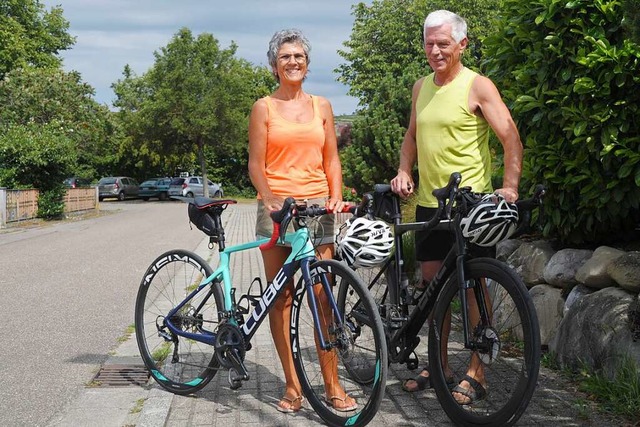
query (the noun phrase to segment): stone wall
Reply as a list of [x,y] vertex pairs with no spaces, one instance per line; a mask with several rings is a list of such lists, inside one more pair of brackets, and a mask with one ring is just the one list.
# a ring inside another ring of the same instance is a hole
[[561,366],[576,369],[586,365],[605,374],[611,379],[622,359],[630,356],[636,363],[640,375],[640,252],[634,251],[628,252],[605,246],[593,250],[565,249],[555,251],[547,241],[524,242],[519,240],[508,240],[498,245],[497,258],[507,263],[518,272],[529,289],[538,314],[542,345],[547,346]]

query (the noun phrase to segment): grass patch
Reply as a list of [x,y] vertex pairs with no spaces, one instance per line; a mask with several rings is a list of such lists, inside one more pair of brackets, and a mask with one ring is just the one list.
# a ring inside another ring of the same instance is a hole
[[628,356],[622,359],[612,379],[608,378],[601,372],[596,371],[585,365],[577,372],[569,367],[561,365],[554,353],[550,352],[544,352],[541,359],[541,366],[558,372],[567,380],[575,384],[579,391],[586,394],[586,399],[576,399],[575,404],[579,414],[587,419],[589,411],[594,408],[600,413],[622,418],[629,421],[630,425],[638,425],[636,421],[640,419],[640,369],[635,360]]
[[130,410],[130,414],[136,414],[141,412],[143,408],[145,400],[147,400],[144,398],[139,398],[141,399],[137,399],[135,404],[133,408]]
[[616,371],[613,379],[610,379],[598,372],[590,372],[586,369],[580,370],[579,386],[579,390],[588,394],[598,405],[604,412],[634,420],[640,419],[640,369],[632,358],[627,356],[621,362]]
[[122,336],[121,336],[116,340],[120,343],[122,343],[128,341],[131,336],[135,331],[135,326],[136,325],[132,324],[128,326],[127,327]]
[[152,356],[153,360],[159,363],[165,360],[171,352],[172,344],[168,342],[164,342],[163,344],[152,352]]

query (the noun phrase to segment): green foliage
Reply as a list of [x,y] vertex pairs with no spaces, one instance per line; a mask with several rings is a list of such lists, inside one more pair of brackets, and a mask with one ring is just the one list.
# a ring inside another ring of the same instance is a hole
[[48,12],[38,0],[1,0],[0,5],[0,55],[0,79],[11,70],[29,67],[59,68],[62,60],[57,56],[60,51],[70,48],[75,42],[75,38],[68,34],[69,23],[63,18],[61,7],[54,7]]
[[28,125],[15,125],[7,127],[0,135],[0,164],[4,166],[0,170],[0,186],[11,188],[36,188],[44,192],[58,188],[70,173],[77,160],[73,142],[68,138],[55,126],[51,125],[41,126],[34,124]]
[[627,38],[621,29],[622,11],[619,1],[577,0],[566,2],[555,0],[537,0],[529,2],[506,0],[503,7],[504,17],[496,34],[485,40],[487,74],[496,82],[511,105],[525,145],[524,186],[542,182],[548,186],[545,233],[555,235],[567,243],[606,243],[632,231],[640,218],[640,122],[639,118],[640,92],[636,89],[640,83],[640,46]]
[[640,43],[640,10],[638,0],[622,0],[622,6],[624,11],[623,28],[627,31],[629,38],[630,38],[637,43]]
[[339,80],[350,86],[350,94],[359,98],[361,110],[353,123],[351,138],[352,142],[341,154],[346,185],[355,187],[360,191],[367,191],[375,183],[386,182],[395,176],[398,163],[400,146],[409,121],[411,109],[411,89],[416,80],[430,72],[423,48],[423,22],[428,13],[438,9],[447,9],[462,15],[468,22],[469,49],[463,59],[464,63],[471,68],[478,69],[482,39],[492,28],[492,20],[498,10],[499,0],[441,0],[437,1],[417,0],[375,0],[370,6],[360,3],[354,7],[354,24],[350,39],[343,44],[349,49],[338,52],[347,62],[336,70],[340,75]]
[[46,219],[56,219],[61,217],[64,213],[64,203],[63,199],[66,189],[61,185],[46,191],[40,191],[38,199],[38,211],[37,216]]
[[118,134],[111,113],[106,106],[100,105],[93,99],[93,88],[82,81],[80,75],[75,72],[67,73],[61,70],[52,68],[42,69],[28,67],[11,71],[0,82],[0,105],[4,105],[0,112],[0,122],[4,125],[51,125],[74,142],[74,150],[78,155],[78,164],[74,167],[73,174],[89,178],[95,178],[109,169],[116,162],[115,151],[112,147]]

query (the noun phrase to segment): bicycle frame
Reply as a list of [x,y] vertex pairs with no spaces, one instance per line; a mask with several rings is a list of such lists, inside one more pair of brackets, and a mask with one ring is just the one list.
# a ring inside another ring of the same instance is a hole
[[[255,307],[248,315],[243,325],[238,325],[236,316],[237,308],[234,299],[234,294],[229,266],[230,257],[232,253],[258,248],[268,243],[271,239],[261,239],[251,242],[227,247],[219,252],[219,267],[208,277],[178,305],[171,310],[165,319],[166,326],[176,335],[191,339],[211,345],[215,345],[216,337],[215,333],[203,329],[198,333],[187,332],[175,327],[170,320],[177,313],[196,295],[205,287],[222,281],[224,285],[224,311],[219,315],[227,319],[235,325],[240,327],[245,342],[249,342],[268,313],[273,307],[278,296],[286,285],[293,277],[297,270],[301,270],[307,292],[320,345],[323,350],[331,349],[331,344],[325,339],[320,324],[316,298],[312,290],[313,284],[309,266],[312,262],[316,260],[315,251],[310,239],[309,232],[306,227],[302,227],[293,233],[287,233],[283,241],[291,245],[292,250],[273,280],[261,294]],[[333,311],[337,317],[338,324],[342,323],[338,309],[330,289],[331,284],[326,281],[323,276],[322,284],[328,297]],[[201,309],[212,295],[211,290],[196,311]]]
[[418,336],[422,327],[427,320],[435,306],[438,295],[451,275],[456,272],[456,278],[459,288],[459,297],[463,308],[462,313],[464,329],[464,342],[466,348],[477,347],[471,338],[471,332],[468,325],[468,305],[467,290],[473,287],[479,308],[480,317],[487,325],[490,317],[482,287],[467,283],[464,270],[464,264],[468,257],[465,240],[461,233],[460,224],[461,218],[456,214],[452,219],[442,221],[425,231],[445,230],[454,234],[454,244],[447,254],[435,276],[418,297],[415,307],[408,313],[408,296],[406,274],[403,260],[402,237],[406,232],[413,232],[425,229],[426,222],[402,223],[399,216],[395,216],[393,226],[395,243],[394,256],[387,260],[372,282],[374,283],[383,275],[384,271],[390,271],[392,279],[387,287],[385,298],[388,303],[401,309],[404,317],[397,328],[387,330],[388,342],[392,361],[402,363],[408,362],[411,354],[419,344]]

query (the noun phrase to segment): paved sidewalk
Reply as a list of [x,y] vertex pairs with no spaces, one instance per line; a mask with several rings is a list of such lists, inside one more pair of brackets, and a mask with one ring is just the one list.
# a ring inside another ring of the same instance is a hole
[[[272,426],[320,426],[322,422],[309,406],[295,414],[282,414],[274,408],[284,390],[283,373],[270,334],[268,325],[263,324],[254,337],[252,350],[247,352],[245,362],[251,377],[239,390],[229,389],[226,372],[221,371],[205,389],[192,396],[178,396],[165,391],[152,381],[144,387],[137,386],[102,388],[87,388],[78,399],[54,417],[49,426],[153,426],[209,426],[224,427],[257,425]],[[611,420],[595,415],[584,404],[586,398],[551,371],[542,368],[536,391],[527,411],[519,422],[518,426],[592,426],[615,425]],[[453,426],[440,407],[433,391],[407,393],[401,390],[401,380],[416,375],[401,365],[392,365],[387,382],[386,396],[377,415],[369,426]],[[253,239],[255,216],[255,204],[237,204],[229,207],[222,216],[228,245]],[[262,275],[262,262],[258,249],[239,253],[231,257],[231,267],[235,286],[245,292],[254,277]],[[107,364],[141,364],[134,336],[119,346]],[[217,261],[216,252],[207,248],[208,237],[197,248],[198,253],[215,265]],[[426,356],[426,338],[418,348],[418,355]]]

